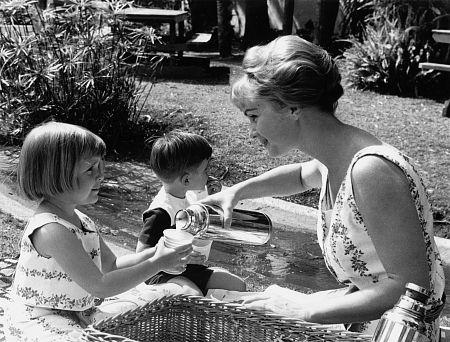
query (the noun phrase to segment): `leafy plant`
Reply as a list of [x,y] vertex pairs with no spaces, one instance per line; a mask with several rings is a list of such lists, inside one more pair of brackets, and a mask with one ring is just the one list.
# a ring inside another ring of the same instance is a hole
[[373,90],[380,92],[405,96],[418,96],[422,91],[423,85],[441,81],[432,75],[422,73],[419,63],[429,61],[435,61],[439,56],[443,56],[440,46],[434,42],[431,36],[434,23],[443,17],[443,9],[436,7],[432,1],[397,1],[377,0],[370,4],[375,11],[368,17],[362,40],[355,38],[347,40],[353,45],[343,53],[346,60],[349,83],[357,88]]
[[99,7],[97,2],[90,0],[72,0],[68,3],[45,11],[40,11],[33,0],[7,0],[0,4],[0,20],[2,24],[0,34],[0,120],[2,124],[0,136],[3,142],[15,143],[21,140],[32,126],[46,120],[52,119],[81,125],[99,134],[113,150],[118,148],[123,139],[129,137],[140,122],[139,117],[152,88],[155,72],[161,59],[148,56],[147,47],[152,44],[157,44],[159,38],[152,28],[132,26],[119,16],[118,12],[131,3],[120,0],[108,0]]

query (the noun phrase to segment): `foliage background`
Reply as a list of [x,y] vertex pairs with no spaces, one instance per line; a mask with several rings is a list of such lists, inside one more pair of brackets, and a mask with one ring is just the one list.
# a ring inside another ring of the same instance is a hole
[[156,129],[165,124],[141,122],[141,107],[151,90],[154,74],[161,61],[161,57],[150,55],[149,47],[159,43],[159,38],[153,28],[135,25],[126,22],[117,14],[130,3],[120,0],[108,0],[99,5],[94,1],[76,0],[42,11],[31,0],[7,0],[0,3],[0,54],[0,119],[2,123],[0,131],[0,142],[18,144],[32,127],[44,121],[52,119],[81,125],[100,135],[112,149],[126,151],[136,142],[145,148],[144,140]]

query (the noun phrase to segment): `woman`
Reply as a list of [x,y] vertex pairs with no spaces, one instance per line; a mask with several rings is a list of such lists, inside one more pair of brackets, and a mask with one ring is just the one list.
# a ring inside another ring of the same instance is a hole
[[[243,63],[245,75],[234,84],[232,90],[232,101],[250,121],[251,136],[261,142],[272,158],[297,148],[314,158],[306,163],[284,165],[237,184],[204,200],[222,206],[229,226],[232,208],[241,200],[269,196],[284,196],[302,192],[312,188],[321,188],[317,229],[318,239],[328,268],[338,281],[349,286],[345,289],[317,293],[306,296],[297,296],[297,300],[263,294],[244,301],[249,307],[275,311],[316,323],[358,323],[358,330],[367,333],[373,332],[378,318],[395,304],[402,293],[407,282],[411,282],[431,290],[430,307],[438,313],[443,305],[444,276],[439,253],[434,242],[432,213],[423,184],[407,156],[365,131],[340,121],[334,116],[338,101],[343,93],[339,71],[331,57],[319,47],[296,36],[283,36],[263,46],[253,47],[247,51]],[[435,340],[438,326],[436,315],[429,318],[426,335]]]

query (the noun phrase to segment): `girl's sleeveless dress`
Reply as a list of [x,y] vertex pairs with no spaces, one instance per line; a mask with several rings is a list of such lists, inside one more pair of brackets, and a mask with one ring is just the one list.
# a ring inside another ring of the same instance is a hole
[[[355,201],[352,185],[351,171],[355,163],[364,156],[373,155],[382,157],[396,165],[405,175],[409,183],[411,196],[414,201],[420,222],[423,236],[427,249],[427,256],[429,268],[429,278],[430,288],[432,292],[429,304],[430,313],[439,313],[443,305],[443,295],[445,283],[442,262],[434,240],[432,213],[425,188],[420,177],[410,162],[409,158],[401,153],[396,149],[388,145],[366,147],[355,155],[350,164],[345,177],[336,196],[336,201],[332,203],[329,193],[328,173],[325,167],[322,171],[322,186],[319,204],[319,213],[317,229],[318,240],[327,266],[336,279],[342,284],[351,285],[349,289],[363,289],[376,283],[388,276],[377,254],[374,246]],[[438,320],[434,315],[427,326],[427,335],[435,342],[438,338]],[[364,333],[372,334],[379,320],[357,324],[357,330]]]
[[86,326],[97,321],[131,309],[168,294],[162,286],[149,286],[144,284],[117,296],[109,298],[103,301],[91,295],[74,282],[52,258],[46,258],[38,254],[31,242],[30,237],[35,230],[49,223],[58,223],[73,233],[81,242],[86,252],[101,270],[101,256],[99,234],[97,227],[90,218],[76,210],[84,229],[79,228],[53,214],[43,213],[31,217],[25,229],[20,245],[20,254],[13,283],[10,290],[11,299],[5,310],[5,336],[7,341],[19,341],[23,342],[34,341],[50,342],[55,341],[78,341],[82,329]]

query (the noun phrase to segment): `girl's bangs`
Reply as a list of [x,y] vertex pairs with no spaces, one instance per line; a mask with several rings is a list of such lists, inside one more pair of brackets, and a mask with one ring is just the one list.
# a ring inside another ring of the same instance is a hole
[[87,132],[87,133],[83,140],[82,144],[81,153],[82,155],[87,157],[98,156],[104,157],[106,153],[106,146],[103,140],[99,137],[89,132]]

